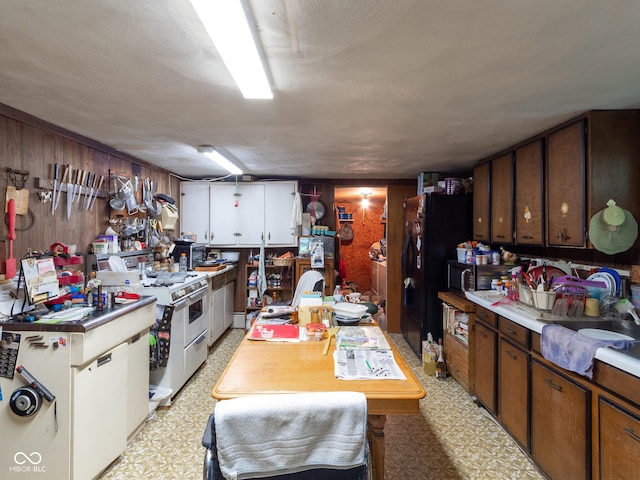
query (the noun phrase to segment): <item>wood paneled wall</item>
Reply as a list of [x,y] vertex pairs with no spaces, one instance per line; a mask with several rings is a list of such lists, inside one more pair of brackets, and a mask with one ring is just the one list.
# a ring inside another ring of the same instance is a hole
[[[142,178],[150,178],[158,184],[158,191],[177,197],[179,190],[179,181],[168,172],[117,152],[111,148],[0,104],[0,194],[4,200],[9,179],[5,169],[24,170],[30,173],[25,187],[29,192],[29,207],[33,216],[33,226],[27,230],[23,230],[30,222],[29,216],[19,216],[16,221],[17,237],[14,243],[14,255],[19,259],[31,250],[45,251],[55,242],[77,245],[78,252],[89,253],[91,242],[107,228],[110,211],[107,197],[97,199],[93,210],[86,211],[75,208],[70,219],[66,218],[66,195],[63,191],[55,216],[51,214],[51,203],[41,203],[38,192],[43,190],[36,188],[38,178],[50,183],[53,179],[54,164],[71,165],[74,171],[80,169],[108,177],[110,170],[129,176],[136,175]],[[9,231],[5,221],[0,231],[0,237],[5,240]]]

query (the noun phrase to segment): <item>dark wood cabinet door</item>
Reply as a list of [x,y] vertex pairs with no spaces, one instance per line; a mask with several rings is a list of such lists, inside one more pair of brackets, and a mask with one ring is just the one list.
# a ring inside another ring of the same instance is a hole
[[598,400],[599,412],[599,450],[600,480],[627,479],[632,478],[640,472],[640,416],[601,396]]
[[544,141],[540,139],[517,149],[515,153],[515,209],[514,213],[515,223],[515,240],[517,244],[544,246],[544,179],[543,175]]
[[552,479],[588,479],[591,470],[590,439],[590,391],[582,386],[572,382],[554,370],[533,359],[531,374],[531,453],[534,460]]
[[586,156],[585,133],[585,121],[579,121],[549,134],[547,138],[547,153],[545,175],[546,180],[547,206],[546,216],[547,220],[546,237],[547,246],[585,247],[586,224],[585,199],[585,160]]
[[475,375],[474,388],[477,399],[493,414],[497,414],[496,393],[496,364],[497,332],[489,328],[482,323],[476,322],[475,327],[475,348],[474,352],[475,368]]
[[529,354],[501,337],[499,348],[498,381],[498,395],[499,417],[502,424],[523,447],[528,453],[529,449],[529,381],[528,377],[529,367]]
[[473,205],[473,239],[484,242],[490,242],[490,163],[486,162],[478,165],[474,168],[473,174],[474,182]]
[[513,242],[513,202],[514,182],[513,173],[514,169],[512,152],[491,160],[491,165],[490,185],[491,193],[491,243],[509,244]]

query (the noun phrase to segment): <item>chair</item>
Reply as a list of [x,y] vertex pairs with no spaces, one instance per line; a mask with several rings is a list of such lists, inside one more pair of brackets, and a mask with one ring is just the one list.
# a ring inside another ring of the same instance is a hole
[[302,274],[299,279],[291,304],[292,307],[297,307],[299,304],[303,293],[308,291],[321,292],[321,296],[324,294],[324,288],[325,278],[323,274],[315,270],[309,270]]
[[218,402],[207,423],[201,444],[206,448],[203,472],[204,480],[222,480],[226,478],[286,480],[367,480],[371,478],[367,432],[367,408],[365,394],[353,392],[322,392],[314,393],[259,395],[238,398]]

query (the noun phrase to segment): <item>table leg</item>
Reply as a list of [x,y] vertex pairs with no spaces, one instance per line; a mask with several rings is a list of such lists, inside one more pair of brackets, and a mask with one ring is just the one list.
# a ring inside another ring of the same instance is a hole
[[384,428],[386,421],[386,415],[368,415],[368,428],[367,433],[370,446],[373,465],[374,480],[384,480],[384,463],[385,449]]

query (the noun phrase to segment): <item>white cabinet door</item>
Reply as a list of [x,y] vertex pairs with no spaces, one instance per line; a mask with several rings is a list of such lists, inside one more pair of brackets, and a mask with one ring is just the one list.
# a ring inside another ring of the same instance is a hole
[[208,345],[211,346],[224,332],[226,328],[225,325],[225,289],[222,287],[212,291],[211,306],[211,319]]
[[225,292],[225,296],[224,321],[224,330],[231,327],[233,324],[234,319],[235,287],[235,282],[232,281],[225,284],[224,288]]
[[264,228],[264,184],[245,184],[236,186],[235,184],[213,184],[210,190],[210,206],[211,244],[226,246],[257,246],[261,245]]
[[198,242],[208,244],[210,241],[209,236],[209,207],[210,201],[209,197],[210,193],[209,184],[205,182],[181,182],[180,187],[181,192],[180,199],[180,216],[179,220],[180,224],[181,236],[186,232],[192,232],[196,234]]
[[297,238],[294,231],[290,228],[291,222],[291,215],[297,186],[297,182],[275,182],[265,184],[265,245],[270,246],[280,245],[283,246],[297,246]]
[[127,343],[123,343],[81,368],[72,368],[73,393],[72,408],[73,415],[72,428],[72,464],[73,478],[93,478],[125,450],[127,443],[127,395],[128,347]]
[[261,184],[246,184],[240,186],[239,190],[238,205],[236,208],[236,219],[238,246],[259,246],[262,242],[264,231],[264,223],[265,187]]
[[236,199],[236,188],[235,184],[217,184],[210,187],[210,202],[209,207],[210,217],[209,221],[211,234],[209,242],[213,245],[237,245],[236,212],[236,207],[233,206]]

